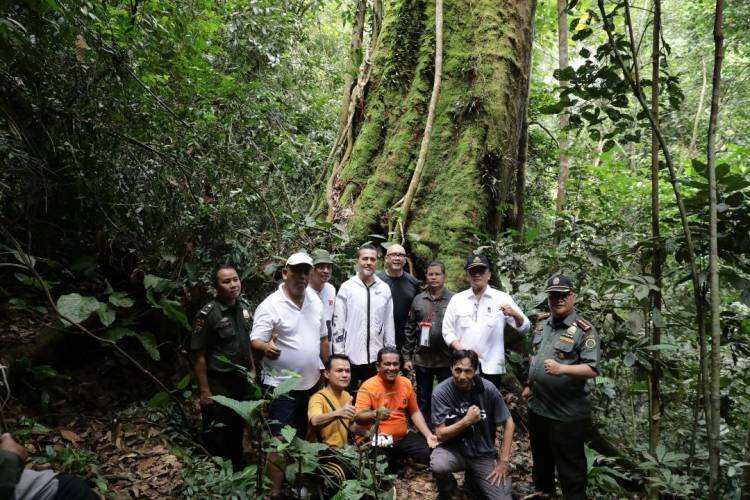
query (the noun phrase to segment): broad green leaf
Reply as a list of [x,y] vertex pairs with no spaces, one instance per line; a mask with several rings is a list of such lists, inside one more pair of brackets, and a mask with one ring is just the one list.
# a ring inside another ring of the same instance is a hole
[[119,307],[128,308],[133,306],[134,300],[127,296],[126,292],[113,292],[109,297],[109,302],[113,305]]
[[274,388],[272,395],[273,400],[279,397],[288,393],[296,388],[301,380],[301,378],[298,374],[289,372],[289,378],[283,380],[278,386]]
[[189,330],[191,329],[184,309],[179,302],[167,299],[162,299],[159,303],[166,316],[182,325],[185,329]]
[[144,278],[144,285],[147,290],[152,290],[156,292],[163,292],[172,288],[176,287],[176,283],[170,280],[156,276],[151,274],[147,274]]
[[255,415],[261,406],[267,402],[267,400],[240,401],[220,395],[216,395],[211,398],[218,403],[231,409],[243,418],[247,422],[251,424]]
[[163,391],[157,393],[148,401],[147,405],[152,408],[157,408],[164,407],[169,401],[169,394]]
[[644,298],[648,297],[650,288],[646,285],[639,285],[635,287],[634,292],[635,297],[639,300],[643,300]]
[[666,351],[677,350],[677,347],[673,345],[669,344],[665,344],[661,343],[663,344],[658,344],[646,346],[645,345],[644,349],[652,351]]
[[189,384],[191,380],[191,374],[189,373],[177,382],[175,386],[178,390],[182,390],[188,387]]
[[293,442],[294,438],[296,435],[296,429],[288,425],[285,426],[285,427],[281,429],[281,433],[282,437],[284,437],[286,441],[290,443]]
[[155,337],[149,332],[136,332],[135,335],[141,343],[152,359],[157,361],[160,360],[160,355]]
[[116,315],[115,311],[109,305],[101,303],[100,307],[96,311],[99,319],[101,323],[105,326],[110,326],[114,322]]
[[77,293],[72,293],[61,296],[58,300],[56,305],[61,314],[70,320],[76,323],[80,323],[86,320],[94,313],[98,311],[103,304],[94,297],[82,296]]
[[115,327],[107,330],[107,331],[100,335],[103,338],[114,341],[118,341],[127,336],[134,336],[135,332],[127,328],[121,327]]

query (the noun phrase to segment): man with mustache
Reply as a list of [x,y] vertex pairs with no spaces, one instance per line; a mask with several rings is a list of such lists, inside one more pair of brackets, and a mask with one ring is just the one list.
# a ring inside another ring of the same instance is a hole
[[537,324],[531,344],[531,356],[528,383],[522,394],[528,401],[529,430],[533,462],[533,479],[537,492],[555,497],[555,468],[561,485],[563,495],[566,500],[586,499],[587,473],[587,464],[584,448],[584,442],[590,425],[591,411],[590,390],[587,380],[597,377],[599,369],[600,346],[598,336],[592,325],[579,316],[575,309],[576,295],[572,280],[564,275],[549,277],[546,288],[551,315],[543,319]]
[[310,277],[308,287],[315,291],[323,304],[324,314],[329,341],[331,340],[334,309],[336,294],[336,288],[330,283],[333,267],[333,260],[329,252],[323,249],[316,249],[311,254],[313,262],[313,268]]
[[442,331],[445,342],[455,350],[470,349],[476,352],[480,360],[481,376],[500,388],[505,368],[504,332],[506,324],[520,333],[528,332],[531,323],[509,294],[495,289],[488,284],[492,276],[490,260],[484,255],[468,255],[465,268],[471,287],[454,295],[449,303],[444,317]]

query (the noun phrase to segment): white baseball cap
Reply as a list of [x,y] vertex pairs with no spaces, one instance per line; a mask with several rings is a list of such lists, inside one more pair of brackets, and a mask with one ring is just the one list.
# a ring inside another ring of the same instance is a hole
[[293,266],[302,264],[306,264],[312,267],[313,265],[313,261],[311,257],[307,253],[303,252],[298,252],[293,254],[288,258],[286,262],[286,266]]

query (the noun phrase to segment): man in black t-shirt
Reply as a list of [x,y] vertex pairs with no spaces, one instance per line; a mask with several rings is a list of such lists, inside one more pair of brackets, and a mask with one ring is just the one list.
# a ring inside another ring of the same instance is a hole
[[[477,374],[479,359],[473,350],[458,350],[453,352],[451,363],[452,378],[443,381],[435,388],[432,398],[432,421],[440,445],[432,453],[430,464],[438,487],[439,499],[450,498],[456,487],[456,481],[452,474],[463,470],[488,500],[511,500],[511,482],[508,472],[510,452],[515,425],[505,403],[496,387],[492,383],[481,378]],[[504,430],[499,461],[495,443],[496,431],[501,425]]]
[[412,302],[419,291],[419,280],[405,270],[406,256],[404,247],[398,244],[392,244],[387,249],[385,258],[384,271],[377,273],[378,277],[389,285],[393,301],[393,312],[396,348],[400,351],[405,341],[405,328]]

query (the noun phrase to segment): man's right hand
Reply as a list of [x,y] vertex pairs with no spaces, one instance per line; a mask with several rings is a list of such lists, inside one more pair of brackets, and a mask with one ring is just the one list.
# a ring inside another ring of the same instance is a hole
[[408,360],[403,362],[403,370],[406,372],[411,372],[413,369],[413,365],[412,361],[408,361]]
[[477,405],[473,405],[469,407],[467,412],[464,418],[468,425],[473,425],[481,420],[481,410]]
[[200,393],[199,400],[199,404],[202,406],[214,405],[214,400],[212,399],[213,393],[209,390],[202,391]]
[[8,433],[4,433],[0,438],[0,449],[13,453],[19,456],[22,461],[25,462],[28,456],[28,451],[22,446],[14,440],[12,436]]
[[528,400],[530,398],[531,394],[531,390],[530,386],[525,386],[522,392],[522,396],[524,400]]
[[273,335],[270,341],[266,343],[265,351],[264,352],[265,356],[271,360],[275,360],[279,358],[281,351],[278,347],[276,343],[277,339],[278,339],[278,335]]

